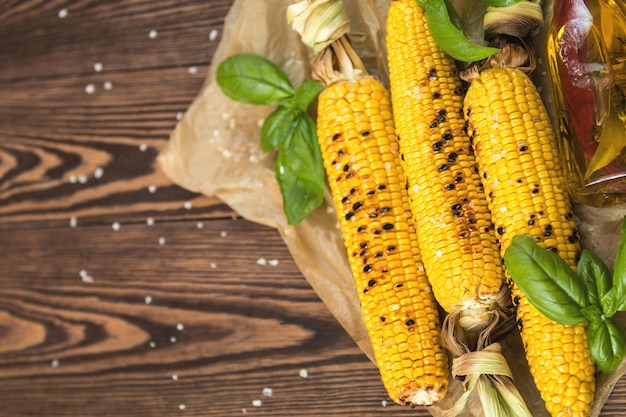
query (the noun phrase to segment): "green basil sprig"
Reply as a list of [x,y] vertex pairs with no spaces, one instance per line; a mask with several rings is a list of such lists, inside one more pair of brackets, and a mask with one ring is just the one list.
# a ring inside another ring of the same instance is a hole
[[[438,46],[454,59],[465,62],[475,62],[480,61],[499,52],[498,48],[484,46],[478,45],[469,40],[464,32],[462,22],[455,9],[448,0],[416,0],[426,13],[427,22],[430,32]],[[523,0],[479,0],[483,3],[491,7],[506,7]]]
[[320,150],[317,139],[316,125],[307,110],[323,88],[322,84],[308,79],[295,89],[287,74],[275,63],[260,55],[248,53],[240,53],[229,57],[219,64],[216,73],[216,82],[226,96],[238,102],[257,105],[267,105],[278,104],[276,108],[264,121],[261,128],[260,139],[261,148],[266,153],[276,150],[275,175],[282,195],[284,212],[290,225],[298,224],[308,216],[310,212],[322,203],[325,189],[325,174]]
[[600,258],[587,249],[583,250],[575,273],[565,261],[556,254],[538,246],[535,238],[525,235],[515,236],[504,254],[504,264],[514,282],[536,308],[550,319],[568,326],[587,322],[587,336],[590,352],[601,371],[608,372],[615,369],[626,356],[626,336],[623,330],[613,318],[616,311],[626,311],[626,219],[625,217],[614,265],[613,276]]

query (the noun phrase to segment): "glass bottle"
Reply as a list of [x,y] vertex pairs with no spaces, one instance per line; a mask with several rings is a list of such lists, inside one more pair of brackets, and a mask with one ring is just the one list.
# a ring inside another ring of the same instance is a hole
[[574,199],[582,203],[598,207],[626,202],[626,6],[623,0],[555,0],[546,40],[547,67],[551,89],[556,131],[568,181],[568,190]]

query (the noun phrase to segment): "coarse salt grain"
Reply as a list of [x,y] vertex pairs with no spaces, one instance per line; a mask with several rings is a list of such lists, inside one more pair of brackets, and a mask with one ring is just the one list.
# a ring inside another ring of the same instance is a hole
[[76,183],[77,181],[77,177],[73,174],[69,176],[69,182],[72,183]]
[[182,119],[184,115],[184,113],[182,112],[178,112],[176,115],[176,120],[180,120],[178,121],[182,120]]
[[93,178],[99,179],[103,177],[104,172],[103,168],[99,167],[97,167],[94,171],[93,176],[95,177]]
[[82,174],[77,177],[79,183],[84,184],[88,181],[88,177],[85,175]]
[[220,237],[226,237],[228,234],[228,232],[226,231],[221,231],[220,233]]
[[201,222],[198,222],[196,226],[197,226],[198,229],[202,229],[204,226],[205,225]]
[[153,297],[149,295],[147,295],[144,300],[145,302],[145,304],[151,304],[153,300]]
[[148,191],[151,193],[155,193],[157,189],[157,186],[155,185],[152,185],[148,186]]
[[242,412],[243,414],[247,414],[247,409],[246,408],[242,408]]
[[262,401],[260,399],[256,399],[252,401],[252,405],[255,407],[260,407],[262,405]]
[[150,31],[148,35],[150,39],[155,39],[158,35],[158,34],[157,30],[154,30],[154,29]]
[[181,403],[180,405],[179,403],[179,408],[180,410],[184,410],[186,409],[186,405]]
[[263,266],[267,265],[267,260],[264,258],[259,258],[256,263],[261,266]]
[[173,336],[170,338],[170,342],[172,343],[176,343],[177,342],[177,338]]
[[77,218],[74,216],[72,216],[69,221],[70,227],[75,228],[77,225]]
[[139,149],[141,152],[145,152],[146,151],[148,147],[147,144],[143,143],[139,145]]
[[176,381],[178,380],[178,376],[177,374],[173,374],[172,377],[172,379]]
[[150,217],[146,219],[146,224],[149,226],[153,226],[155,222],[156,221],[152,218]]
[[279,263],[280,262],[276,259],[271,259],[273,260],[269,260],[268,263],[271,266],[277,266]]
[[59,360],[57,359],[53,359],[51,362],[51,367],[53,368],[57,368],[59,365]]
[[99,62],[95,62],[97,63],[94,63],[94,71],[97,72],[101,72],[103,69],[103,64]]
[[307,378],[308,377],[308,373],[307,369],[304,369],[304,368],[299,371],[299,376],[303,378]]
[[105,81],[103,84],[103,88],[108,91],[112,89],[113,87],[113,83],[110,81]]
[[155,348],[156,347],[156,343],[153,341],[152,340],[149,344],[149,345],[151,348]]
[[190,201],[186,201],[183,205],[184,208],[188,210],[192,208],[193,203]]
[[183,331],[184,329],[184,325],[182,323],[178,323],[176,326],[176,329],[179,331]]
[[58,15],[59,18],[64,18],[68,16],[68,9],[64,9],[66,8],[59,10]]
[[262,394],[267,397],[271,397],[273,395],[273,391],[272,388],[268,387],[266,387],[262,389]]
[[387,406],[387,402],[386,400],[382,400],[381,404],[383,406],[381,407],[385,407]]
[[199,71],[198,70],[196,66],[192,66],[188,68],[188,72],[191,74],[195,74]]
[[112,223],[112,229],[115,231],[119,231],[121,227],[120,223],[119,222],[116,222]]
[[210,268],[215,269],[217,266],[217,264],[213,262],[209,264]]
[[159,246],[160,245],[164,245],[166,241],[167,240],[163,237],[160,237],[158,241]]
[[88,94],[93,94],[95,91],[95,85],[90,83],[85,86],[85,92]]
[[209,40],[211,41],[215,41],[217,38],[219,34],[219,31],[216,29],[212,29],[209,34]]
[[86,283],[92,283],[94,282],[93,277],[90,276],[86,270],[83,269],[79,271],[79,276],[80,276],[82,281]]

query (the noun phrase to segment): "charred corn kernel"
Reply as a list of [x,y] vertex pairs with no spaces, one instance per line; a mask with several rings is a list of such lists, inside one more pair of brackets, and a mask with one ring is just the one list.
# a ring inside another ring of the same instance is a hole
[[[504,254],[514,235],[528,234],[537,238],[541,246],[560,255],[572,268],[576,267],[581,249],[569,197],[565,190],[565,182],[550,120],[535,86],[527,75],[519,69],[507,68],[491,68],[481,72],[478,78],[473,79],[465,97],[465,113],[493,218],[494,226]],[[517,318],[531,372],[548,410],[552,416],[587,416],[590,412],[595,386],[593,361],[588,350],[584,326],[566,326],[552,321],[541,314],[514,285],[512,295],[517,308]]]
[[391,92],[393,99],[394,115],[403,161],[403,167],[408,179],[409,194],[424,262],[437,301],[448,312],[461,308],[469,301],[492,299],[500,292],[504,278],[500,255],[479,176],[476,162],[464,125],[461,83],[454,61],[437,46],[428,29],[424,12],[415,0],[397,0],[390,3],[387,24],[387,42]]
[[344,81],[330,85],[320,94],[318,104],[318,136],[330,188],[336,209],[359,299],[382,379],[391,399],[401,404],[430,405],[445,396],[448,384],[447,357],[440,344],[440,323],[436,303],[422,263],[411,216],[405,176],[400,166],[400,157],[389,95],[380,82],[370,76],[353,81]]

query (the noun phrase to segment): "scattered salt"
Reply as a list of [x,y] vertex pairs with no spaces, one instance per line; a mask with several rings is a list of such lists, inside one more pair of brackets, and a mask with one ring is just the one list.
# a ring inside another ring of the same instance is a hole
[[172,343],[176,343],[177,342],[177,338],[173,336],[170,338],[170,342]]
[[69,182],[72,183],[76,183],[77,181],[77,177],[73,174],[69,176]]
[[252,401],[252,405],[255,407],[260,407],[262,405],[262,401],[260,399],[256,399]]
[[58,15],[59,18],[64,18],[68,16],[68,10],[64,8],[64,9],[59,10]]
[[85,86],[85,92],[88,94],[93,94],[95,91],[95,85],[90,83]]
[[119,222],[116,222],[112,223],[112,229],[115,231],[119,231],[121,227],[120,223]]
[[82,174],[78,176],[78,182],[82,184],[84,184],[88,181],[88,177],[85,175]]
[[156,343],[153,341],[152,340],[149,344],[149,345],[151,348],[155,348],[156,347]]
[[59,360],[57,359],[53,359],[51,363],[51,367],[53,368],[57,368],[59,365]]
[[256,263],[261,266],[263,266],[267,265],[267,260],[264,258],[259,258]]
[[387,406],[387,402],[386,400],[382,400],[381,404],[383,406],[381,407],[385,407]]
[[272,388],[268,387],[266,387],[262,389],[262,394],[267,397],[271,397],[273,395],[273,391]]
[[299,371],[299,376],[303,378],[307,378],[308,377],[308,373],[307,369],[304,369],[304,368]]
[[110,81],[105,81],[103,84],[103,88],[108,91],[112,89],[113,87],[113,83]]
[[69,221],[70,227],[75,228],[77,225],[77,218],[74,216],[72,216]]
[[197,226],[198,229],[202,229],[204,226],[205,225],[201,222],[199,222],[198,221]]
[[221,231],[220,233],[220,237],[226,237],[228,234],[228,232],[226,231]]
[[443,252],[438,250],[438,251],[435,252],[435,254],[437,257],[441,257],[443,256]]
[[184,410],[186,409],[186,405],[181,403],[180,405],[179,403],[179,408],[180,410]]
[[157,189],[157,186],[155,185],[152,185],[148,186],[148,191],[151,193],[155,193]]
[[153,297],[149,295],[148,295],[146,296],[145,297],[145,304],[151,304],[153,300]]
[[184,208],[188,210],[192,208],[192,204],[193,205],[191,201],[186,201],[183,205]]
[[269,260],[268,263],[271,266],[277,266],[279,263],[280,262],[276,259],[271,259],[273,260]]
[[95,62],[97,63],[94,63],[94,71],[97,72],[101,72],[103,69],[103,64],[99,62]]
[[153,218],[150,217],[146,219],[146,223],[149,227],[150,226],[154,225],[155,221]]
[[213,262],[209,264],[210,268],[215,269],[217,266],[217,264]]
[[145,152],[146,151],[148,147],[147,144],[143,143],[139,145],[139,149],[141,152]]
[[172,379],[176,381],[178,380],[178,376],[177,374],[173,374],[172,377]]
[[148,35],[150,39],[155,39],[158,35],[158,34],[157,30],[154,30],[154,29],[150,31]]
[[247,409],[246,408],[242,408],[242,412],[243,414],[247,414]]
[[176,326],[176,329],[179,331],[183,331],[184,329],[184,325],[182,323],[178,323]]
[[93,178],[99,179],[103,177],[104,172],[103,168],[99,167],[97,167],[94,171],[93,176],[95,177]]
[[209,40],[211,41],[215,41],[217,38],[219,34],[218,30],[216,29],[212,29],[209,34]]
[[184,113],[182,112],[178,112],[176,116],[176,120],[180,120],[178,121],[182,120],[182,119],[184,115]]
[[198,70],[196,66],[192,66],[188,68],[188,72],[191,74],[195,74],[199,71]]
[[159,245],[164,245],[166,241],[167,240],[163,237],[160,237],[158,241]]

